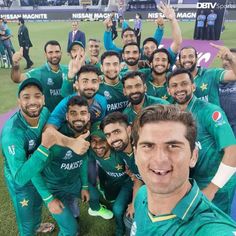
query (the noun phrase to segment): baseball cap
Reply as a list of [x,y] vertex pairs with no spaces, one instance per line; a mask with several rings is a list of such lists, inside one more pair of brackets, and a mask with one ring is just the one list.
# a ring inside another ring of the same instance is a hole
[[91,134],[89,135],[93,136],[97,136],[104,140],[106,139],[104,132],[100,129],[100,123],[102,122],[95,122],[91,127]]
[[80,45],[84,50],[85,48],[82,42],[80,41],[74,41],[70,44],[69,49],[69,53],[71,51],[73,46],[76,45]]
[[30,85],[34,85],[37,86],[39,90],[43,93],[43,89],[42,85],[39,80],[38,80],[35,78],[27,78],[29,79],[25,79],[19,86],[18,91],[18,97],[20,93],[26,86]]

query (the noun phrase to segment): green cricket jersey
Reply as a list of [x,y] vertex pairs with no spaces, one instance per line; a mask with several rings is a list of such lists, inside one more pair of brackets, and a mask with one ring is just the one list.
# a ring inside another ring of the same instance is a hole
[[[236,144],[236,140],[234,134],[225,114],[221,108],[213,104],[198,99],[194,96],[188,105],[187,110],[191,112],[196,120],[198,129],[197,138],[197,144],[199,151],[198,156],[198,160],[196,166],[192,170],[190,176],[195,179],[200,189],[204,188],[209,184],[216,173],[224,154],[224,148]],[[230,213],[231,205],[233,198],[236,185],[236,176],[234,175],[224,186],[224,187],[218,190],[214,197],[213,202],[218,207],[226,213],[228,214]]]
[[126,175],[125,170],[125,164],[122,159],[120,154],[119,153],[112,150],[110,152],[110,156],[104,159],[99,157],[98,157],[91,149],[89,154],[91,158],[95,159],[97,163],[103,170],[109,178],[109,182],[111,182],[115,184],[119,183],[123,183],[127,181],[127,179],[129,179],[128,175]]
[[202,236],[230,236],[230,235],[234,236],[236,232],[236,225],[234,221],[220,210],[205,197],[199,189],[195,181],[190,181],[192,185],[191,190],[179,201],[170,214],[156,216],[150,213],[148,209],[147,190],[147,186],[142,186],[137,193],[135,201],[135,213],[134,220],[131,231],[131,236]]
[[[197,138],[197,144],[199,151],[198,160],[193,172],[193,177],[201,188],[206,186],[214,176],[218,168],[223,156],[223,149],[229,146],[236,144],[236,140],[232,129],[229,124],[225,114],[221,108],[213,104],[208,103],[197,98],[194,95],[187,107],[187,110],[191,112],[196,120],[198,129]],[[205,182],[205,184],[202,183]]]
[[26,77],[28,78],[32,77],[38,79],[41,83],[42,84],[45,97],[45,102],[46,106],[49,110],[51,112],[55,107],[62,99],[61,91],[63,79],[67,77],[68,71],[68,66],[62,65],[60,65],[59,70],[56,72],[52,71],[47,62],[46,64],[38,68],[33,69],[26,73]]
[[167,90],[167,84],[166,82],[162,85],[159,86],[154,84],[151,70],[150,71],[146,78],[147,94],[150,96],[158,97],[162,99],[166,100],[170,103],[172,104],[174,101],[174,100],[169,94]]
[[121,157],[123,160],[125,164],[128,168],[135,176],[137,178],[140,180],[142,180],[141,176],[140,176],[138,168],[136,164],[135,163],[135,159],[134,154],[133,152],[129,154],[124,152],[118,152],[121,156]]
[[6,123],[3,128],[1,138],[2,148],[4,159],[4,174],[8,181],[13,182],[16,188],[18,188],[32,184],[29,182],[34,175],[42,170],[44,166],[49,154],[49,150],[41,145],[40,146],[41,140],[42,131],[46,123],[49,116],[49,112],[47,108],[44,107],[41,111],[39,121],[37,127],[32,127],[27,123],[25,119],[22,115],[20,111],[16,112]]
[[126,97],[124,96],[123,91],[123,85],[121,81],[114,85],[110,85],[104,81],[102,82],[101,82],[98,93],[99,93],[105,97],[107,101],[107,107],[106,112],[107,114],[111,113],[115,111],[119,111],[122,112],[126,107],[128,103],[128,101]]
[[[122,68],[119,74],[121,78],[121,81],[122,79],[128,72],[132,72],[128,69],[128,66],[126,66]],[[150,68],[141,68],[137,70],[145,75],[145,77],[148,76],[149,72],[150,74]]]
[[222,80],[223,82],[225,70],[220,68],[212,68],[206,69],[208,68],[199,67],[198,70],[197,74],[194,79],[194,82],[196,86],[196,89],[194,93],[196,97],[200,98],[201,99],[217,105],[220,106],[219,95],[219,84]]
[[[142,107],[144,108],[151,105],[158,104],[169,104],[169,102],[167,102],[167,101],[160,98],[153,97],[151,96],[145,95],[144,102]],[[137,115],[137,113],[134,109],[132,104],[130,103],[129,103],[125,110],[122,112],[128,116],[128,119],[129,123],[133,123],[133,122],[135,119]]]
[[[41,177],[43,178],[43,182],[39,175],[37,179],[35,177],[32,181],[43,199],[46,202],[53,200],[51,193],[62,191],[66,189],[68,190],[65,192],[71,193],[76,195],[77,189],[77,183],[80,181],[83,189],[88,189],[88,157],[86,152],[84,155],[79,155],[75,153],[69,148],[55,145],[50,149],[50,153],[45,167],[41,173]],[[68,126],[68,124],[64,124],[60,129],[59,132],[65,135],[65,136],[74,137],[74,133]]]

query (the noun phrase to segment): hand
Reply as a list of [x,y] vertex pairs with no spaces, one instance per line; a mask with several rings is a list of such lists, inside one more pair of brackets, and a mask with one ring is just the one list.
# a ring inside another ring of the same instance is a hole
[[103,23],[104,23],[106,30],[110,30],[110,28],[111,28],[113,24],[112,25],[112,21],[110,17],[109,17],[105,19]]
[[47,148],[49,149],[51,147],[57,143],[57,134],[56,136],[57,130],[54,128],[49,126],[49,127],[46,128],[42,134],[42,138],[41,145],[42,145]]
[[19,51],[14,53],[12,57],[13,63],[15,65],[19,65],[19,63],[23,56],[23,47],[21,47]]
[[79,155],[81,155],[85,154],[88,150],[90,146],[90,142],[89,142],[85,140],[90,134],[90,132],[88,131],[84,134],[83,134],[76,138],[71,141],[70,144],[69,148],[73,150],[73,151]]
[[156,20],[155,23],[159,26],[164,26],[164,19],[163,18],[159,16]]
[[213,44],[215,43],[210,43],[211,46],[219,50],[217,56],[223,60],[225,60],[232,61],[234,57],[233,53],[230,50],[230,49],[224,46]]
[[88,202],[90,198],[89,191],[87,190],[81,190],[81,198],[82,202]]
[[175,12],[173,8],[169,5],[167,5],[161,2],[160,5],[161,6],[157,6],[160,11],[165,15],[165,17],[171,21],[175,19],[176,19]]
[[62,202],[58,199],[56,199],[52,200],[51,202],[49,202],[47,206],[48,206],[49,211],[53,214],[61,214],[63,210],[64,206]]
[[132,218],[134,217],[134,208],[133,203],[130,203],[127,208],[126,212],[126,216]]
[[201,190],[206,197],[211,201],[213,200],[217,191],[218,191],[219,187],[215,185],[211,182],[208,186]]
[[90,58],[90,63],[93,65],[97,64],[99,60],[98,57],[92,56]]
[[82,53],[78,52],[75,57],[70,60],[68,67],[69,68],[68,73],[68,78],[71,79],[75,77],[75,76],[78,72],[82,66],[83,64],[84,66],[85,60],[85,54],[81,55],[81,54]]

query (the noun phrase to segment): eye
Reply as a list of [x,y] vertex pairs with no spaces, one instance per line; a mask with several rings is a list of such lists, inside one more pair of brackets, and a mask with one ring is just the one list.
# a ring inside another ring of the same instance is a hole
[[153,144],[149,143],[144,143],[146,144],[142,144],[141,147],[143,150],[149,150],[153,148],[155,146]]
[[180,146],[176,144],[170,144],[166,147],[170,150],[172,150],[180,148]]

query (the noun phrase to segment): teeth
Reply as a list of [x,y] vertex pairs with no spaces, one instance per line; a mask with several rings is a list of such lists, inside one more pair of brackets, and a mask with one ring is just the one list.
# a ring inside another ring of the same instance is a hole
[[163,175],[161,176],[165,175],[171,171],[167,170],[153,170],[153,172],[159,175]]

